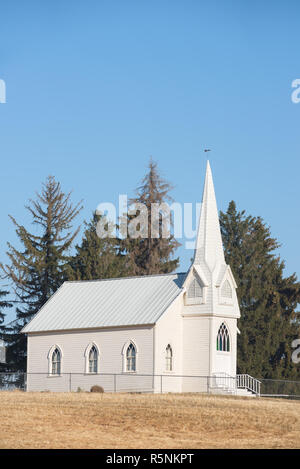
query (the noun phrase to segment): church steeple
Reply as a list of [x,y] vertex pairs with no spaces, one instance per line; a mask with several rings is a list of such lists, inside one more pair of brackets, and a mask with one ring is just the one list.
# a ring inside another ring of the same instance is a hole
[[[208,376],[221,375],[235,376],[236,368],[237,320],[240,316],[239,304],[236,292],[237,286],[230,268],[225,261],[217,206],[211,168],[207,161],[205,180],[193,262],[186,276],[183,287],[183,297],[184,303],[182,312],[184,337],[183,344],[186,362],[192,362],[193,358],[192,345],[196,347],[197,352],[198,368],[194,365],[189,369],[189,373]],[[224,348],[218,344],[219,332],[225,330],[229,341]],[[200,354],[205,350],[204,356]]]
[[217,263],[225,264],[225,260],[224,255],[219,220],[218,212],[212,175],[209,161],[207,161],[206,174],[202,202],[199,224],[194,256],[194,265],[203,264],[204,262],[212,273]]
[[200,295],[196,298],[190,299],[190,293],[186,298],[186,305],[188,309],[192,314],[205,312],[207,314],[227,317],[230,316],[236,318],[240,316],[239,307],[236,292],[237,286],[230,268],[226,263],[223,248],[218,212],[211,169],[208,160],[207,165],[198,230],[194,254],[194,259],[186,278],[184,287],[188,289],[195,278],[202,289],[202,296]]

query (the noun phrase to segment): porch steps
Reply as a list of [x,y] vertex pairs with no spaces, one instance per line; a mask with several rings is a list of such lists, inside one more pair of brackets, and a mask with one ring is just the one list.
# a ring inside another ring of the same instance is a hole
[[257,397],[257,394],[253,393],[250,391],[246,389],[236,389],[223,387],[217,386],[219,387],[212,387],[211,386],[210,391],[212,394],[229,395],[241,396],[250,397]]
[[224,373],[214,375],[213,383],[211,383],[210,392],[214,394],[232,395],[250,397],[256,397],[260,395],[260,381],[254,378],[249,375],[236,375],[236,378]]

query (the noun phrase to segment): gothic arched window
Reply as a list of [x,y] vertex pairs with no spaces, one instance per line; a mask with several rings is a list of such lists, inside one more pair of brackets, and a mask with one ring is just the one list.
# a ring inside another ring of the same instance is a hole
[[172,371],[173,367],[173,362],[172,364],[173,358],[173,354],[172,349],[169,343],[168,346],[166,348],[166,371]]
[[97,373],[98,371],[98,352],[95,346],[96,345],[93,345],[90,350],[89,353],[89,368],[88,366],[89,373]]
[[136,371],[136,351],[135,346],[131,343],[130,343],[127,349],[126,354],[126,371]]
[[59,349],[57,348],[56,347],[52,354],[51,361],[52,368],[51,369],[51,374],[56,375],[60,375],[61,371],[61,353]]
[[217,351],[222,351],[229,352],[230,350],[230,339],[228,330],[225,324],[226,323],[222,323],[218,331],[216,349],[217,347]]

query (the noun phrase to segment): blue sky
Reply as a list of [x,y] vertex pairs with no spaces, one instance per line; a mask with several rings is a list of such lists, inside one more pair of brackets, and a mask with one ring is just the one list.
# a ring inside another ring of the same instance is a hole
[[[6,104],[0,104],[1,206],[0,260],[5,261],[6,241],[16,244],[16,237],[8,213],[27,226],[30,221],[24,206],[48,175],[53,173],[65,191],[73,190],[73,202],[84,199],[84,210],[77,222],[88,217],[101,201],[117,202],[119,193],[131,195],[145,172],[150,154],[157,161],[162,175],[175,185],[172,196],[179,202],[195,202],[201,199],[205,167],[204,147],[212,149],[210,157],[219,209],[225,210],[232,199],[249,214],[262,216],[281,245],[279,253],[286,262],[286,273],[300,273],[299,224],[299,195],[300,105],[291,101],[292,81],[300,76],[299,29],[300,4],[296,1],[201,1],[197,0],[123,1],[12,1],[1,5],[0,51],[0,79],[5,80],[7,91]],[[178,252],[181,259],[180,271],[186,270],[192,253],[182,248]]]

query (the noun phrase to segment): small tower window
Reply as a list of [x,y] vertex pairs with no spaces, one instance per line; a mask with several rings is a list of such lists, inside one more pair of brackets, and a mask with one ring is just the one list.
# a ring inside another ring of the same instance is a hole
[[216,349],[217,347],[217,351],[222,351],[229,352],[230,350],[230,341],[228,329],[224,323],[222,323],[218,331]]
[[52,367],[52,374],[55,375],[60,375],[61,371],[61,354],[58,348],[55,348],[55,349],[52,354],[52,361],[51,359]]
[[136,371],[136,350],[133,344],[131,343],[130,343],[127,349],[126,356],[126,371]]
[[200,298],[203,296],[203,292],[202,288],[200,284],[196,278],[194,278],[189,285],[187,295],[189,299],[196,298]]
[[221,291],[221,296],[225,298],[231,299],[232,297],[232,288],[228,280],[226,280],[223,285]]
[[98,353],[96,347],[93,345],[90,350],[89,355],[89,373],[97,373],[98,369]]
[[173,362],[172,364],[173,358],[173,354],[172,349],[169,343],[168,346],[166,348],[166,371],[172,371],[173,367]]

